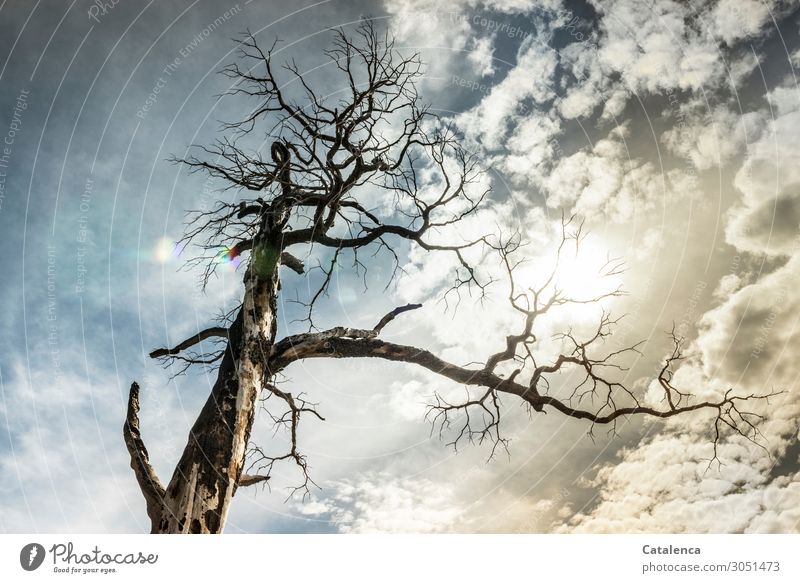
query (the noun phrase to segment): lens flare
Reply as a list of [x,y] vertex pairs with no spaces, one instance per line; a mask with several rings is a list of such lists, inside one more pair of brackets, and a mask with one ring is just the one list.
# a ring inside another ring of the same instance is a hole
[[229,263],[235,268],[237,268],[241,262],[241,257],[240,255],[241,251],[237,245],[232,246],[234,247],[226,247],[217,255],[216,260],[219,263]]
[[171,259],[177,255],[177,248],[174,241],[167,237],[162,237],[157,241],[154,254],[156,261],[163,264],[168,262]]

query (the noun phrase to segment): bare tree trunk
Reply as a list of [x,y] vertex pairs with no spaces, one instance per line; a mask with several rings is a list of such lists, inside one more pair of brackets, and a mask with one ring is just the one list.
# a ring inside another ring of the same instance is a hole
[[[256,406],[263,386],[265,369],[271,347],[275,340],[278,281],[277,258],[272,245],[264,242],[254,248],[254,255],[244,279],[245,289],[243,304],[230,329],[228,343],[213,390],[190,432],[188,443],[166,489],[160,486],[154,472],[139,481],[147,500],[153,533],[219,533],[223,530],[231,501],[241,477]],[[142,444],[143,451],[132,457],[147,464],[147,454]],[[138,418],[134,426],[138,438]],[[135,408],[138,412],[138,386]],[[147,486],[152,490],[148,497]]]

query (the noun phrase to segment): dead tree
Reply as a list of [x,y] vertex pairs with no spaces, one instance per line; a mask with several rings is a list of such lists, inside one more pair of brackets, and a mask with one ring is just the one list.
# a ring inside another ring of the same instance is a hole
[[[238,488],[267,481],[274,464],[285,460],[297,464],[305,478],[298,488],[306,493],[310,482],[306,460],[298,448],[298,426],[304,415],[320,416],[314,405],[276,385],[275,378],[294,362],[315,358],[377,358],[417,365],[467,387],[468,397],[454,404],[438,396],[430,409],[434,425],[442,431],[455,424],[453,442],[490,440],[494,448],[507,445],[501,429],[501,394],[517,397],[535,414],[553,411],[590,423],[613,426],[622,417],[637,415],[665,418],[700,410],[715,411],[715,445],[725,429],[755,440],[758,415],[741,408],[746,401],[761,397],[726,394],[717,401],[691,402],[689,394],[672,386],[672,365],[682,359],[680,339],[657,379],[664,391],[663,409],[644,405],[633,391],[613,377],[637,346],[602,352],[616,320],[604,314],[593,335],[582,339],[568,331],[560,338],[568,349],[553,362],[539,363],[534,358],[536,320],[555,307],[603,300],[622,291],[589,298],[570,298],[557,288],[557,265],[540,287],[521,289],[513,280],[522,241],[487,233],[467,241],[458,236],[458,224],[480,210],[488,195],[478,158],[460,147],[457,134],[421,104],[415,84],[423,70],[418,55],[402,56],[389,38],[366,20],[352,36],[337,30],[328,56],[344,83],[335,99],[320,95],[292,61],[276,72],[273,47],[265,52],[249,34],[240,44],[240,62],[222,70],[233,82],[230,93],[246,98],[253,110],[240,121],[226,125],[227,136],[204,150],[203,156],[177,160],[194,171],[204,172],[238,192],[234,202],[221,202],[212,210],[193,214],[182,242],[202,249],[191,265],[203,265],[204,284],[215,271],[221,253],[243,258],[243,300],[227,319],[172,347],[155,350],[149,356],[185,367],[196,363],[217,366],[217,380],[190,432],[188,442],[168,484],[163,486],[152,467],[139,430],[139,385],[132,383],[124,435],[132,467],[145,498],[154,533],[218,533],[223,530],[231,501]],[[326,291],[343,254],[351,253],[356,268],[363,267],[357,252],[368,247],[384,250],[397,271],[400,261],[395,243],[404,240],[430,253],[452,253],[455,267],[452,291],[483,290],[489,284],[468,258],[478,248],[499,258],[508,276],[509,302],[521,319],[520,330],[507,336],[505,347],[467,367],[452,364],[423,349],[382,340],[382,330],[403,313],[420,305],[398,307],[369,328],[336,327],[319,332],[312,321],[316,302]],[[309,332],[276,339],[281,265],[301,275],[307,270],[297,250],[308,256],[316,249],[327,249],[331,260],[319,266],[324,281],[307,303]],[[267,397],[279,400],[286,412],[272,418],[290,430],[290,451],[275,457],[249,442],[258,401]],[[580,372],[582,380],[567,393],[550,391],[550,379],[569,368]],[[580,238],[574,220],[569,217],[562,222],[561,247]],[[268,158],[252,142],[267,134]]]

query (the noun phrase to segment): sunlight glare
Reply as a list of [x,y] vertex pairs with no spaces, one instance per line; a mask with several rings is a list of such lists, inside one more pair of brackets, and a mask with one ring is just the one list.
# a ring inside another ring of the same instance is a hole
[[576,252],[574,244],[569,244],[564,247],[554,279],[555,286],[563,292],[564,296],[577,300],[586,300],[598,297],[615,291],[622,285],[622,277],[623,263],[612,255],[604,246],[599,238],[590,234],[582,240]]
[[168,262],[176,253],[176,246],[174,241],[165,236],[160,238],[157,242],[155,252],[155,257],[158,262],[163,264]]

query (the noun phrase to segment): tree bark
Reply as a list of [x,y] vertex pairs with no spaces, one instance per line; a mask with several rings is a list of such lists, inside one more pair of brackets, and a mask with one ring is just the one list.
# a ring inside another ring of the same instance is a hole
[[257,402],[263,388],[265,369],[271,347],[275,340],[278,278],[276,247],[265,240],[254,248],[254,255],[244,278],[245,290],[243,304],[229,331],[228,344],[212,391],[190,432],[188,442],[165,491],[159,512],[151,514],[152,533],[221,533],[224,527],[230,503],[240,481]]

